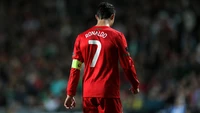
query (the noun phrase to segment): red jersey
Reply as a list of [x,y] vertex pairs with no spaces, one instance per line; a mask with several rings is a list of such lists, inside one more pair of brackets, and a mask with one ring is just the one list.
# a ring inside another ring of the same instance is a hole
[[139,82],[137,78],[135,67],[132,59],[127,51],[127,43],[125,38],[122,33],[107,26],[95,26],[78,35],[75,42],[74,46],[73,61],[67,88],[67,95],[76,95],[76,90],[80,76],[80,67],[83,62],[85,65],[83,79],[83,97],[93,97],[116,98],[120,98],[120,85],[119,68],[118,63],[120,60],[120,64],[123,69],[125,74],[127,78],[130,82],[133,88],[135,89],[139,87]]

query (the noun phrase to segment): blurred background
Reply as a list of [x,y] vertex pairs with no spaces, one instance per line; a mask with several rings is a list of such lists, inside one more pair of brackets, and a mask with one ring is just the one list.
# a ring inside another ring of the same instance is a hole
[[[62,106],[65,98],[65,90],[68,80],[71,63],[71,59],[74,41],[77,35],[97,23],[94,17],[97,6],[101,1],[89,0],[0,0],[0,113],[47,113],[51,112],[58,113],[81,113],[81,83],[79,84],[76,97],[77,105],[74,110],[67,110]],[[115,25],[112,27],[124,33],[127,39],[130,53],[135,62],[139,79],[141,83],[140,88],[141,92],[137,95],[133,95],[128,91],[130,85],[124,77],[121,70],[121,98],[123,105],[124,113],[200,113],[200,21],[200,1],[196,0],[106,0],[115,5],[117,11]]]

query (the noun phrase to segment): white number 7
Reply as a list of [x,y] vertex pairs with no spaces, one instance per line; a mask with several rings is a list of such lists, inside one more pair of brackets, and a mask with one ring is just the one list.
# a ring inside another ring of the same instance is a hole
[[91,64],[90,67],[95,67],[96,63],[100,53],[101,49],[101,45],[100,41],[96,40],[89,40],[88,42],[89,44],[93,44],[97,45],[97,49],[94,56]]

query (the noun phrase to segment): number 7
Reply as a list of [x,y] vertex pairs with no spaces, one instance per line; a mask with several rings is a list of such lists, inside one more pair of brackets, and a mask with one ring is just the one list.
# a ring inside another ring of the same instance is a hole
[[88,44],[93,44],[97,45],[97,49],[94,56],[91,64],[90,67],[95,67],[97,60],[100,54],[101,49],[101,45],[100,41],[96,40],[90,40],[89,39]]

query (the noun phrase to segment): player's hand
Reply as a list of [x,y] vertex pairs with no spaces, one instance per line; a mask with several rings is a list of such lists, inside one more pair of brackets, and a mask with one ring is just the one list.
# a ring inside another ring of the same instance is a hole
[[67,95],[66,99],[65,100],[64,105],[66,108],[67,109],[73,109],[71,108],[75,107],[76,103],[75,98],[72,96]]
[[140,92],[139,88],[135,89],[133,88],[128,89],[134,94],[136,94]]

